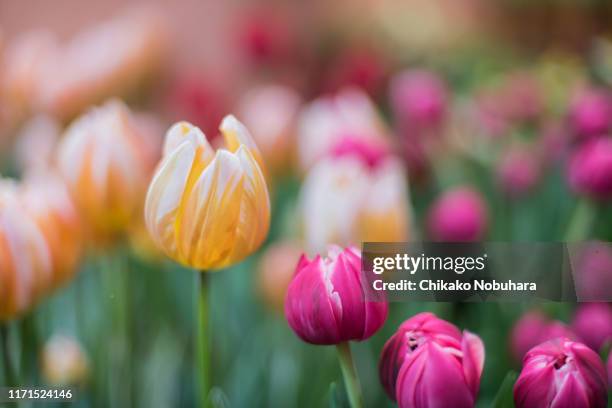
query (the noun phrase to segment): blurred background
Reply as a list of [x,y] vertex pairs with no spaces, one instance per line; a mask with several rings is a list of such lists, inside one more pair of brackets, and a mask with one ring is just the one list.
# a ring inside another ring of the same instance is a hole
[[[348,406],[334,349],[303,344],[288,327],[283,312],[284,294],[301,252],[316,254],[331,244],[348,245],[368,241],[593,241],[574,267],[581,271],[580,289],[592,300],[610,300],[612,285],[612,217],[612,2],[603,0],[481,0],[197,1],[103,2],[0,1],[0,198],[0,311],[3,384],[36,385],[73,384],[81,389],[75,406],[195,406],[197,397],[194,380],[196,273],[170,261],[154,247],[143,225],[144,194],[161,153],[164,133],[178,119],[199,125],[213,145],[218,145],[219,123],[230,112],[248,127],[264,158],[272,208],[271,231],[263,247],[246,261],[212,275],[214,399],[217,406]],[[501,304],[393,303],[385,327],[369,340],[356,344],[354,354],[368,406],[393,406],[379,383],[377,364],[382,346],[402,321],[420,311],[429,311],[483,337],[487,353],[478,406],[508,406],[508,387],[526,349],[560,332],[582,340],[606,357],[612,335],[612,309],[606,304]]]

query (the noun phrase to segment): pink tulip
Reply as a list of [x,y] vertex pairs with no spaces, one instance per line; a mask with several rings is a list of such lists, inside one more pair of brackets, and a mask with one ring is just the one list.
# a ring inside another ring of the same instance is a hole
[[611,129],[612,123],[612,96],[603,90],[595,89],[590,89],[576,96],[571,106],[569,115],[570,123],[576,134],[581,137],[599,136],[606,133]]
[[588,346],[597,352],[609,341],[612,341],[612,307],[607,303],[587,303],[580,306],[575,313],[572,326],[579,338]]
[[437,241],[452,241],[466,242],[479,240],[484,236],[487,226],[487,209],[484,200],[478,192],[468,187],[460,187],[444,192],[433,205],[428,216],[428,229],[431,238]]
[[290,326],[301,339],[309,343],[323,345],[337,344],[351,340],[360,341],[371,337],[385,322],[389,310],[386,301],[367,301],[361,279],[361,254],[355,247],[349,247],[343,250],[339,247],[331,246],[325,259],[318,255],[311,261],[303,254],[298,264],[295,275],[288,289],[285,304],[285,315]]
[[532,153],[525,149],[514,149],[506,152],[499,164],[497,171],[500,187],[508,196],[516,198],[525,194],[532,190],[539,180],[540,174],[540,170],[538,162]]
[[379,373],[381,381],[388,395],[402,407],[473,407],[475,403],[484,362],[484,345],[479,337],[466,331],[462,334],[457,327],[446,321],[438,318],[433,313],[420,313],[405,321],[394,335],[388,340],[383,349],[379,365]]
[[521,373],[514,387],[514,400],[517,408],[534,408],[538,407],[561,408],[605,408],[607,403],[607,385],[605,368],[597,353],[581,343],[562,338],[558,338],[539,345],[530,350],[525,357]]
[[402,72],[391,80],[390,96],[392,108],[401,127],[413,128],[417,131],[434,129],[440,126],[445,116],[447,108],[447,90],[443,81],[432,72],[416,70]]
[[580,146],[571,159],[569,166],[569,182],[574,191],[597,199],[607,199],[612,198],[612,137],[601,137],[594,140],[589,141]]
[[385,158],[389,157],[390,152],[387,145],[383,143],[378,143],[373,140],[368,140],[357,137],[352,137],[348,135],[340,140],[333,148],[332,146],[331,154],[333,157],[354,156],[363,161],[368,167],[373,168],[377,167]]
[[521,361],[525,355],[530,349],[543,342],[559,337],[576,339],[575,333],[563,323],[559,321],[551,321],[542,313],[538,311],[530,311],[522,316],[513,327],[511,335],[511,350],[513,355],[517,361]]

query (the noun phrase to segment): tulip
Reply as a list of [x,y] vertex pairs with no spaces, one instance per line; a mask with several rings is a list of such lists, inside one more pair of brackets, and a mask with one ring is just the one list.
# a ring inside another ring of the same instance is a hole
[[293,153],[295,133],[295,123],[298,111],[301,104],[301,99],[297,92],[287,87],[280,85],[268,85],[255,88],[246,93],[239,104],[239,116],[250,131],[265,160],[268,167],[274,172],[281,171],[289,162]]
[[581,343],[562,338],[558,338],[541,344],[533,348],[528,352],[523,361],[523,368],[514,387],[514,400],[517,408],[550,407],[596,408],[604,408],[607,404],[607,385],[605,368],[597,353]]
[[559,337],[576,339],[574,332],[562,322],[556,320],[552,321],[542,313],[538,311],[530,311],[522,316],[515,324],[511,333],[511,340],[510,344],[512,353],[516,361],[521,361],[527,352],[532,348],[543,342]]
[[409,217],[408,190],[403,168],[398,160],[389,155],[384,148],[372,147],[353,141],[339,144],[333,151],[332,156],[322,160],[313,167],[306,176],[300,195],[300,201],[304,233],[307,249],[314,253],[322,251],[330,244],[350,245],[368,241],[406,241],[409,236]]
[[166,32],[163,17],[156,10],[139,7],[104,22],[94,25],[79,33],[66,44],[61,45],[41,70],[35,102],[40,110],[65,119],[76,115],[88,106],[105,98],[128,93],[143,84],[147,78],[155,74],[163,61],[166,45]]
[[500,91],[501,102],[503,106],[504,116],[509,120],[514,122],[519,121],[532,121],[537,119],[544,111],[544,96],[537,79],[527,72],[514,72],[506,77]]
[[589,303],[587,304],[581,304],[576,311],[572,324],[574,330],[578,336],[584,343],[595,351],[599,351],[608,342],[612,341],[612,307],[607,303]]
[[457,187],[443,193],[435,202],[429,212],[428,217],[428,228],[430,236],[437,241],[457,241],[461,242],[476,241],[482,239],[486,231],[487,225],[487,209],[484,200],[478,192],[468,187]]
[[431,313],[420,313],[402,323],[397,332],[388,340],[383,349],[379,365],[380,379],[389,397],[397,401],[400,407],[474,407],[484,363],[484,345],[479,337],[467,331],[461,332],[454,325],[437,317]]
[[327,157],[331,150],[346,136],[363,139],[367,142],[379,144],[388,144],[387,131],[373,103],[365,93],[355,88],[346,88],[331,96],[321,97],[303,107],[298,117],[297,142],[298,156],[302,170],[307,170],[321,159]]
[[220,130],[225,139],[226,146],[215,151],[198,128],[186,122],[180,122],[172,126],[167,133],[164,148],[164,156],[150,185],[145,204],[145,221],[150,234],[156,243],[169,257],[186,266],[202,270],[219,269],[239,262],[257,249],[266,237],[269,228],[270,206],[268,192],[262,170],[261,156],[247,129],[232,116],[227,116],[221,123]]
[[35,222],[23,208],[23,203],[18,193],[17,186],[3,180],[0,184],[0,295],[0,321],[12,319],[25,311],[47,290],[52,277],[52,263],[49,248],[43,234]]
[[106,240],[124,232],[136,213],[141,208],[152,164],[149,144],[153,142],[144,140],[132,115],[124,104],[116,100],[112,100],[100,107],[95,108],[73,122],[67,130],[59,147],[57,159],[59,169],[92,236],[97,239]]
[[380,51],[368,46],[364,46],[360,44],[351,46],[339,52],[338,56],[334,59],[324,75],[324,90],[332,92],[351,86],[359,87],[365,91],[370,95],[376,95],[380,92],[388,71],[388,62],[386,57]]
[[309,343],[323,345],[336,345],[351,408],[362,407],[362,398],[359,382],[352,359],[349,341],[365,341],[383,326],[387,316],[388,306],[385,299],[367,299],[361,273],[361,254],[355,247],[349,247],[344,250],[337,246],[330,246],[327,257],[323,258],[319,255],[310,261],[304,254],[300,259],[296,269],[295,275],[288,288],[285,304],[285,315],[289,325],[299,338]]
[[290,326],[301,339],[309,343],[323,345],[337,344],[351,340],[362,341],[372,336],[383,324],[387,316],[388,307],[386,302],[367,300],[362,284],[361,269],[361,254],[355,247],[349,247],[343,250],[339,247],[333,245],[329,250],[327,257],[323,258],[319,255],[310,261],[304,254],[300,259],[293,279],[288,288],[285,304],[285,315]]
[[445,117],[447,108],[447,91],[446,86],[440,78],[432,72],[416,70],[402,72],[393,78],[390,85],[391,105],[397,120],[402,128],[411,128],[418,133],[422,131],[435,130],[440,127]]
[[258,280],[259,292],[266,304],[276,311],[283,311],[287,289],[293,277],[295,271],[295,267],[301,255],[301,247],[298,243],[290,241],[281,241],[271,245],[262,256],[259,265],[259,278]]
[[87,379],[89,372],[89,362],[82,348],[76,339],[62,335],[54,335],[44,346],[41,357],[41,371],[46,383],[56,386],[79,385],[84,383]]
[[605,91],[598,89],[590,89],[584,91],[576,96],[572,102],[570,108],[569,117],[570,123],[574,131],[578,136],[583,138],[603,135],[610,131],[612,126],[612,96]]
[[602,137],[586,142],[576,150],[570,161],[568,171],[569,184],[576,193],[600,200],[605,200],[612,197],[612,137]]
[[67,282],[74,274],[83,249],[82,240],[82,225],[78,212],[62,179],[50,171],[44,175],[40,174],[27,178],[22,195],[25,209],[37,224],[47,243],[50,253],[53,273],[51,288],[55,288]]
[[527,150],[517,149],[513,149],[505,153],[501,160],[497,169],[497,174],[500,186],[506,195],[513,198],[517,198],[527,193],[535,187],[539,180],[540,176],[540,170],[537,158]]

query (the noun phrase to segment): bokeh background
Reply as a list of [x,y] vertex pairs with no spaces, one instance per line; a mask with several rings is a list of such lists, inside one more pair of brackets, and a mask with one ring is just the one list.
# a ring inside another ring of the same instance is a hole
[[[212,275],[214,399],[217,406],[347,406],[335,349],[303,344],[287,326],[283,311],[284,292],[300,254],[320,252],[329,242],[344,245],[369,240],[612,241],[612,141],[612,3],[604,0],[477,0],[203,1],[101,2],[0,1],[0,172],[15,189],[30,188],[32,175],[58,165],[57,146],[70,122],[111,98],[123,99],[141,137],[139,148],[152,152],[152,168],[159,157],[164,132],[175,120],[189,120],[215,140],[222,117],[231,112],[250,129],[266,161],[272,208],[271,230],[264,246],[246,261]],[[83,247],[69,277],[54,289],[32,295],[19,310],[2,316],[2,363],[10,362],[13,378],[23,385],[72,383],[81,387],[77,407],[131,406],[159,407],[196,405],[194,304],[198,285],[196,272],[180,267],[153,248],[142,225],[142,196],[120,230],[100,242],[86,234],[73,239]],[[379,383],[377,367],[381,347],[402,321],[420,311],[429,311],[481,336],[487,351],[478,406],[512,406],[508,385],[520,369],[521,341],[551,329],[581,338],[580,306],[569,304],[495,304],[393,303],[385,327],[369,340],[353,346],[367,406],[393,406]],[[612,252],[603,244],[584,259],[585,286],[612,290]],[[605,358],[612,333],[611,305],[605,303],[586,320],[597,319],[598,338],[592,341]],[[353,155],[372,161],[356,170],[334,168],[334,160]],[[0,280],[0,302],[10,298],[8,279]],[[532,318],[537,329],[514,327],[524,316]],[[89,190],[75,190],[70,198],[78,203]],[[53,189],[38,199],[49,203],[56,196]],[[379,159],[394,161],[380,173]],[[611,299],[605,290],[592,296]],[[469,195],[446,196],[457,189]],[[0,378],[9,383],[6,368]]]

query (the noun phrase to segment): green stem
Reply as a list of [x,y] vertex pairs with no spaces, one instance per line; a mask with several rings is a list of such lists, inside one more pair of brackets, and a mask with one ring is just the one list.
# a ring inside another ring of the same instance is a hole
[[204,408],[210,406],[209,394],[212,385],[210,352],[211,346],[210,313],[210,298],[209,300],[210,291],[209,287],[210,279],[208,272],[202,271],[198,273],[199,286],[198,289],[198,309],[197,342],[198,376],[201,389],[200,394],[201,402],[200,406]]
[[565,238],[566,241],[571,242],[579,241],[587,239],[595,217],[595,210],[592,205],[591,202],[586,199],[581,199],[577,204],[572,214],[566,231]]
[[9,342],[9,328],[8,323],[0,323],[0,336],[2,344],[2,359],[4,362],[4,370],[6,385],[10,387],[14,387],[18,386],[16,379],[16,375],[12,361]]
[[337,345],[337,349],[345,385],[349,400],[350,406],[353,408],[363,408],[363,400],[361,388],[357,374],[354,365],[349,342],[344,342]]

